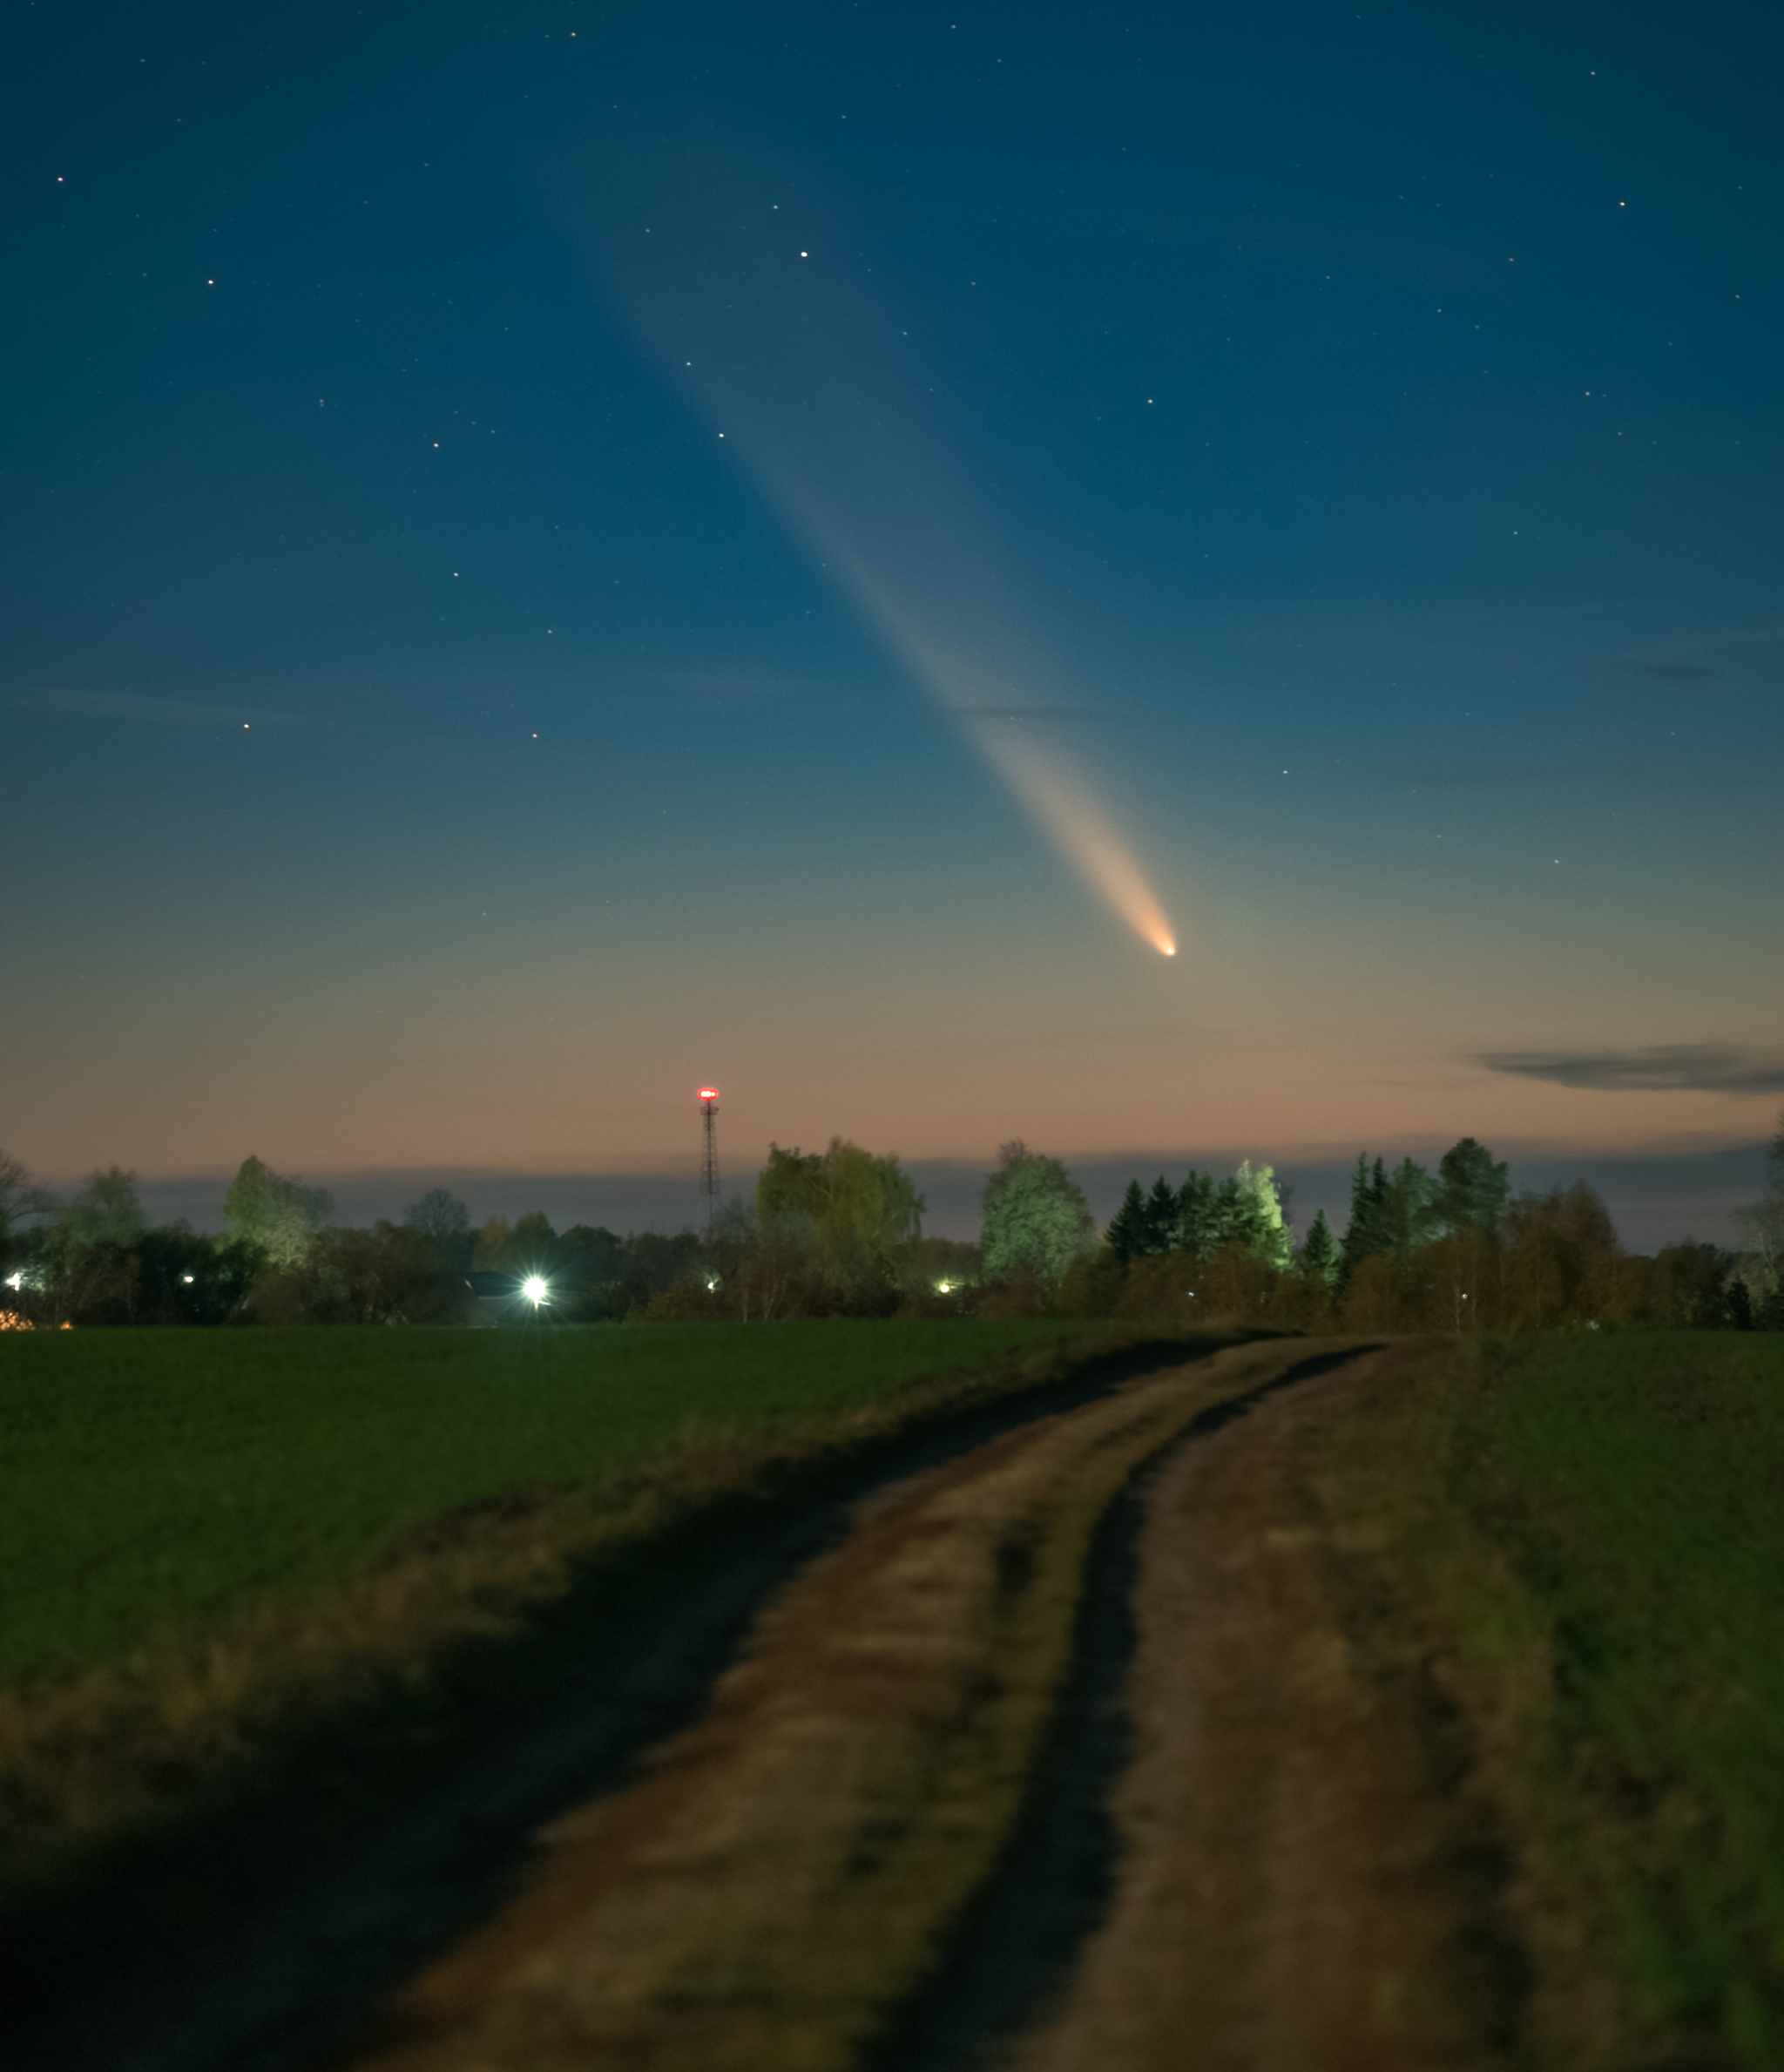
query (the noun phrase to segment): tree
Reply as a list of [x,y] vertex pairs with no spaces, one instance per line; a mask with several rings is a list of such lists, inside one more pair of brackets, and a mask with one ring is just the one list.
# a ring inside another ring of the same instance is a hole
[[558,1241],[555,1231],[545,1214],[536,1211],[523,1215],[515,1223],[507,1247],[509,1261],[524,1273],[549,1275],[555,1265]]
[[215,1241],[193,1232],[184,1222],[145,1230],[134,1249],[139,1272],[134,1315],[139,1323],[164,1325],[219,1325],[240,1316],[261,1261],[254,1248],[240,1243]]
[[1160,1175],[1145,1202],[1144,1212],[1145,1249],[1148,1256],[1167,1256],[1179,1249],[1179,1198],[1177,1193]]
[[89,1324],[126,1323],[133,1319],[140,1270],[133,1250],[145,1227],[133,1174],[116,1166],[94,1173],[79,1195],[63,1208],[44,1245],[44,1261],[51,1309],[63,1318]]
[[1074,1259],[1097,1249],[1098,1234],[1085,1196],[1059,1161],[1031,1152],[1023,1141],[1016,1139],[1000,1148],[998,1166],[984,1188],[981,1243],[985,1276],[991,1281],[1005,1281],[1025,1274],[1050,1290],[1058,1285]]
[[919,1237],[924,1201],[895,1155],[875,1155],[851,1142],[834,1137],[824,1153],[808,1154],[773,1145],[756,1188],[756,1239],[775,1263],[770,1277],[785,1297],[796,1287],[806,1307],[869,1313],[895,1304],[895,1290]]
[[1389,1183],[1382,1160],[1378,1157],[1370,1168],[1366,1153],[1360,1153],[1352,1182],[1349,1216],[1342,1246],[1342,1273],[1347,1282],[1363,1259],[1390,1250],[1392,1241],[1387,1209]]
[[1470,1135],[1459,1141],[1439,1159],[1435,1212],[1443,1229],[1452,1235],[1466,1229],[1478,1229],[1490,1235],[1496,1232],[1509,1195],[1509,1168],[1505,1161],[1494,1161],[1489,1150]]
[[513,1232],[506,1218],[491,1215],[479,1229],[475,1238],[471,1270],[478,1271],[499,1270],[510,1264],[510,1253]]
[[[1646,1321],[1672,1329],[1715,1329],[1738,1320],[1732,1317],[1729,1285],[1734,1257],[1721,1247],[1688,1241],[1661,1249],[1654,1257],[1650,1276]],[[1741,1282],[1740,1285],[1750,1329],[1751,1294]]]
[[1246,1249],[1254,1258],[1284,1271],[1293,1263],[1294,1250],[1285,1205],[1272,1168],[1266,1164],[1254,1168],[1248,1160],[1242,1162],[1233,1178],[1238,1198],[1242,1204]]
[[771,1145],[768,1161],[757,1181],[757,1215],[771,1219],[790,1214],[808,1215],[821,1242],[831,1249],[856,1249],[876,1258],[886,1258],[919,1236],[924,1201],[894,1155],[877,1156],[839,1137],[821,1154],[808,1154]]
[[1504,1220],[1504,1322],[1542,1328],[1609,1319],[1617,1314],[1623,1255],[1610,1214],[1593,1188],[1583,1181],[1539,1195],[1524,1195],[1509,1203]]
[[1121,1207],[1108,1228],[1107,1241],[1115,1256],[1125,1263],[1137,1257],[1166,1256],[1180,1248],[1179,1195],[1160,1175],[1149,1194],[1145,1193],[1137,1179],[1130,1183]]
[[326,1188],[304,1187],[298,1179],[276,1175],[254,1155],[245,1159],[224,1200],[224,1222],[233,1239],[253,1244],[274,1268],[298,1266],[307,1256],[317,1234],[334,1220],[335,1204]]
[[1381,1229],[1385,1239],[1383,1249],[1392,1253],[1397,1270],[1403,1275],[1411,1270],[1415,1254],[1435,1236],[1438,1226],[1437,1188],[1428,1172],[1409,1156],[1395,1170],[1380,1199]]
[[1213,1176],[1191,1169],[1178,1196],[1178,1240],[1179,1248],[1199,1261],[1207,1261],[1220,1248],[1219,1188]]
[[1108,1227],[1105,1239],[1112,1251],[1124,1264],[1146,1254],[1149,1221],[1146,1196],[1138,1178],[1130,1182],[1120,1207]]
[[440,1245],[465,1236],[470,1229],[467,1205],[444,1187],[430,1188],[403,1210],[401,1222]]
[[0,1149],[0,1259],[5,1259],[27,1224],[38,1222],[52,1213],[53,1202],[50,1193],[34,1181],[23,1161]]
[[1341,1254],[1338,1242],[1321,1208],[1318,1210],[1301,1249],[1301,1264],[1303,1274],[1310,1280],[1319,1282],[1329,1288],[1337,1283],[1341,1264]]
[[609,1229],[578,1224],[566,1230],[558,1240],[557,1271],[566,1305],[585,1318],[618,1318],[625,1313],[621,1285],[625,1263],[625,1242]]
[[625,1241],[625,1265],[621,1284],[626,1305],[624,1314],[645,1308],[658,1296],[679,1284],[698,1283],[701,1272],[700,1239],[691,1230],[672,1236],[652,1232],[631,1234]]
[[1768,1324],[1774,1310],[1784,1315],[1784,1113],[1781,1113],[1779,1128],[1768,1143],[1766,1192],[1760,1201],[1734,1212],[1733,1219],[1742,1242],[1741,1270],[1751,1296],[1758,1296],[1760,1318]]
[[116,1165],[92,1174],[82,1193],[63,1209],[57,1228],[64,1243],[77,1249],[92,1250],[105,1245],[126,1249],[138,1241],[146,1225],[137,1192],[138,1175]]

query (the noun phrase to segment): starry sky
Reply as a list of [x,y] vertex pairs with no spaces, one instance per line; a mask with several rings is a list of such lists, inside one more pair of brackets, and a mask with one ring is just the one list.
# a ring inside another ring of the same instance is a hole
[[609,1221],[667,1219],[697,1157],[694,1087],[719,1084],[726,1171],[834,1134],[964,1175],[1016,1134],[1102,1175],[1257,1157],[1310,1174],[1476,1134],[1532,1175],[1628,1160],[1656,1241],[1752,1192],[1784,1086],[1779,250],[1781,23],[1744,9],[764,5],[63,9],[14,0],[0,50],[8,325],[0,340],[0,708],[6,991],[0,1142],[58,1182],[116,1159],[165,1188],[206,1184],[250,1153],[394,1208],[412,1175],[460,1177],[480,1212],[512,1175],[551,1176],[569,1221],[581,1175]]

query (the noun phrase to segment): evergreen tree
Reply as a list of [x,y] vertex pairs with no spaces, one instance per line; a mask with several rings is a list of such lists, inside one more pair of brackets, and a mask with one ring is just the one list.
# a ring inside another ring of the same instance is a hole
[[1145,1253],[1148,1230],[1147,1200],[1137,1178],[1130,1182],[1119,1209],[1109,1225],[1106,1235],[1111,1250],[1125,1264]]
[[1160,1175],[1144,1207],[1145,1250],[1149,1256],[1161,1256],[1177,1250],[1179,1237],[1178,1194]]
[[1425,1169],[1409,1157],[1402,1160],[1388,1182],[1381,1200],[1382,1229],[1386,1241],[1381,1249],[1393,1252],[1397,1267],[1403,1272],[1409,1269],[1414,1254],[1436,1234],[1436,1187]]
[[1255,1235],[1254,1222],[1254,1205],[1241,1191],[1237,1176],[1229,1176],[1213,1186],[1209,1215],[1209,1256],[1234,1246],[1246,1249]]
[[1729,1283],[1727,1293],[1727,1313],[1729,1323],[1737,1330],[1750,1331],[1754,1328],[1754,1310],[1749,1290],[1743,1279],[1736,1277]]
[[1509,1195],[1509,1168],[1505,1161],[1494,1161],[1489,1150],[1470,1136],[1459,1141],[1439,1160],[1436,1215],[1443,1230],[1452,1234],[1469,1228],[1495,1233]]
[[1178,1242],[1179,1248],[1199,1261],[1209,1260],[1220,1248],[1217,1187],[1213,1176],[1192,1169],[1179,1191],[1177,1204]]
[[1391,1249],[1393,1242],[1388,1222],[1389,1183],[1382,1159],[1376,1158],[1371,1169],[1365,1153],[1360,1153],[1352,1183],[1349,1218],[1342,1244],[1342,1272],[1347,1279],[1363,1258]]
[[1233,1179],[1242,1204],[1246,1233],[1241,1240],[1252,1254],[1281,1270],[1292,1264],[1294,1251],[1285,1206],[1271,1166],[1266,1165],[1254,1168],[1249,1161],[1243,1161]]
[[1339,1276],[1341,1257],[1338,1242],[1328,1223],[1324,1209],[1317,1211],[1301,1254],[1301,1270],[1308,1279],[1320,1281],[1328,1287],[1334,1286]]

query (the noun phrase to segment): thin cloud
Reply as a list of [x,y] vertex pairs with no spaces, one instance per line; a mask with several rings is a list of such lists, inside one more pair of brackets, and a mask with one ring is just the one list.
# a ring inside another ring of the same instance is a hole
[[1697,1091],[1754,1094],[1784,1092],[1784,1056],[1740,1046],[1702,1044],[1680,1044],[1618,1051],[1484,1053],[1475,1060],[1490,1070],[1581,1089],[1618,1092],[1650,1091]]

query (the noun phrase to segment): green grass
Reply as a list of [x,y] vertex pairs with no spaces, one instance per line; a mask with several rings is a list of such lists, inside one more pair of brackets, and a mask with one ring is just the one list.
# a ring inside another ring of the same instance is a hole
[[1470,1513],[1504,1549],[1547,1626],[1554,1674],[1541,1766],[1564,1859],[1604,1909],[1640,2028],[1686,2054],[1758,2068],[1784,2063],[1784,1337],[1684,1333],[1554,1337],[1510,1352],[1470,1398],[1459,1432],[1454,1487]]
[[323,1592],[361,1574],[406,1534],[441,1513],[544,1483],[601,1486],[649,1466],[689,1440],[771,1433],[888,1400],[916,1381],[1075,1335],[1069,1324],[943,1321],[470,1332],[447,1330],[136,1331],[4,1335],[0,1351],[0,1683],[78,1671],[173,1635],[213,1629],[256,1606]]
[[1357,1639],[1383,1674],[1435,1690],[1433,1736],[1449,1750],[1446,1794],[1457,1811],[1483,1808],[1504,1865],[1497,1906],[1532,1962],[1522,2062],[1578,2072],[1756,2072],[1784,2063],[1784,1337],[1768,1334],[1607,1332],[1470,1342],[1401,1386],[1369,1400],[1334,1431],[1322,1469],[1324,1504],[1354,1546]]

